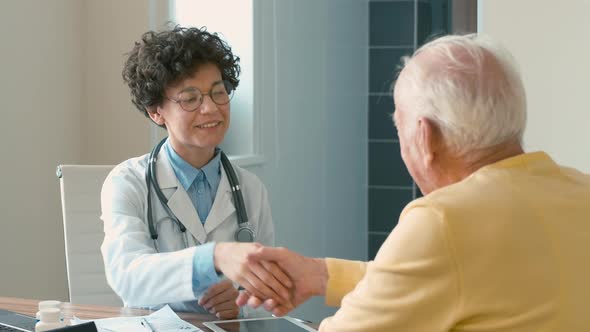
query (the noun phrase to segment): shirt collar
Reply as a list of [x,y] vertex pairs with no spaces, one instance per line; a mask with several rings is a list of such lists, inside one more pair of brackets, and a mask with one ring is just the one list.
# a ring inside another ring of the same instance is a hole
[[186,192],[198,176],[204,176],[211,187],[213,184],[219,182],[221,176],[220,171],[220,149],[216,148],[214,156],[209,162],[200,169],[193,167],[179,155],[174,150],[169,143],[169,141],[165,141],[164,147],[176,176]]
[[216,148],[214,153],[214,157],[205,165],[201,169],[204,173],[209,184],[213,189],[215,183],[219,183],[221,176],[220,166],[221,162],[220,155],[220,148]]

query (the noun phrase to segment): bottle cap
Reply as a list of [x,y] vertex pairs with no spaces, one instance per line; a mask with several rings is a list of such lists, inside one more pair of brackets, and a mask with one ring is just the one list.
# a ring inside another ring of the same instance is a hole
[[56,308],[45,308],[40,311],[40,317],[42,322],[58,322],[60,319],[60,310]]
[[60,308],[61,302],[56,300],[47,300],[43,301],[40,301],[38,304],[39,311],[40,310],[47,308]]

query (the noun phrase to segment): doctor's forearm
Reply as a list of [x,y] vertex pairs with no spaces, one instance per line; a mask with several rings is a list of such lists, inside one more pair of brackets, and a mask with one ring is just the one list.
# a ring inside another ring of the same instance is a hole
[[167,303],[191,301],[196,299],[191,280],[195,248],[190,248],[174,253],[147,254],[139,256],[132,254],[122,254],[109,261],[109,265],[105,272],[109,275],[109,282],[115,291],[124,301],[128,305],[134,307],[145,307]]

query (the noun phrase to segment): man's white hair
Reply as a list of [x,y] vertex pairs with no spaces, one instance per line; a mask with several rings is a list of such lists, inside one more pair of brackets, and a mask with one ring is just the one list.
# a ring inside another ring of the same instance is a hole
[[507,50],[483,36],[473,34],[461,36],[451,35],[434,40],[422,46],[411,57],[404,59],[404,65],[413,62],[418,55],[424,53],[424,58],[428,57],[427,66],[419,59],[406,76],[410,85],[411,102],[417,107],[408,110],[416,118],[422,116],[434,121],[441,131],[446,145],[460,155],[515,140],[522,141],[526,123],[526,94],[515,61]]

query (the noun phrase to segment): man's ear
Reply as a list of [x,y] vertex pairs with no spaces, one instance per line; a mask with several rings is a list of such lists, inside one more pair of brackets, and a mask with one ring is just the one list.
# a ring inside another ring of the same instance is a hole
[[418,147],[420,150],[422,161],[427,170],[428,169],[431,168],[437,153],[440,146],[440,132],[438,127],[433,121],[429,119],[421,116],[418,120],[417,136],[418,143]]
[[147,113],[153,122],[160,126],[163,126],[165,122],[163,117],[161,114],[161,108],[158,106],[151,106],[146,109]]

